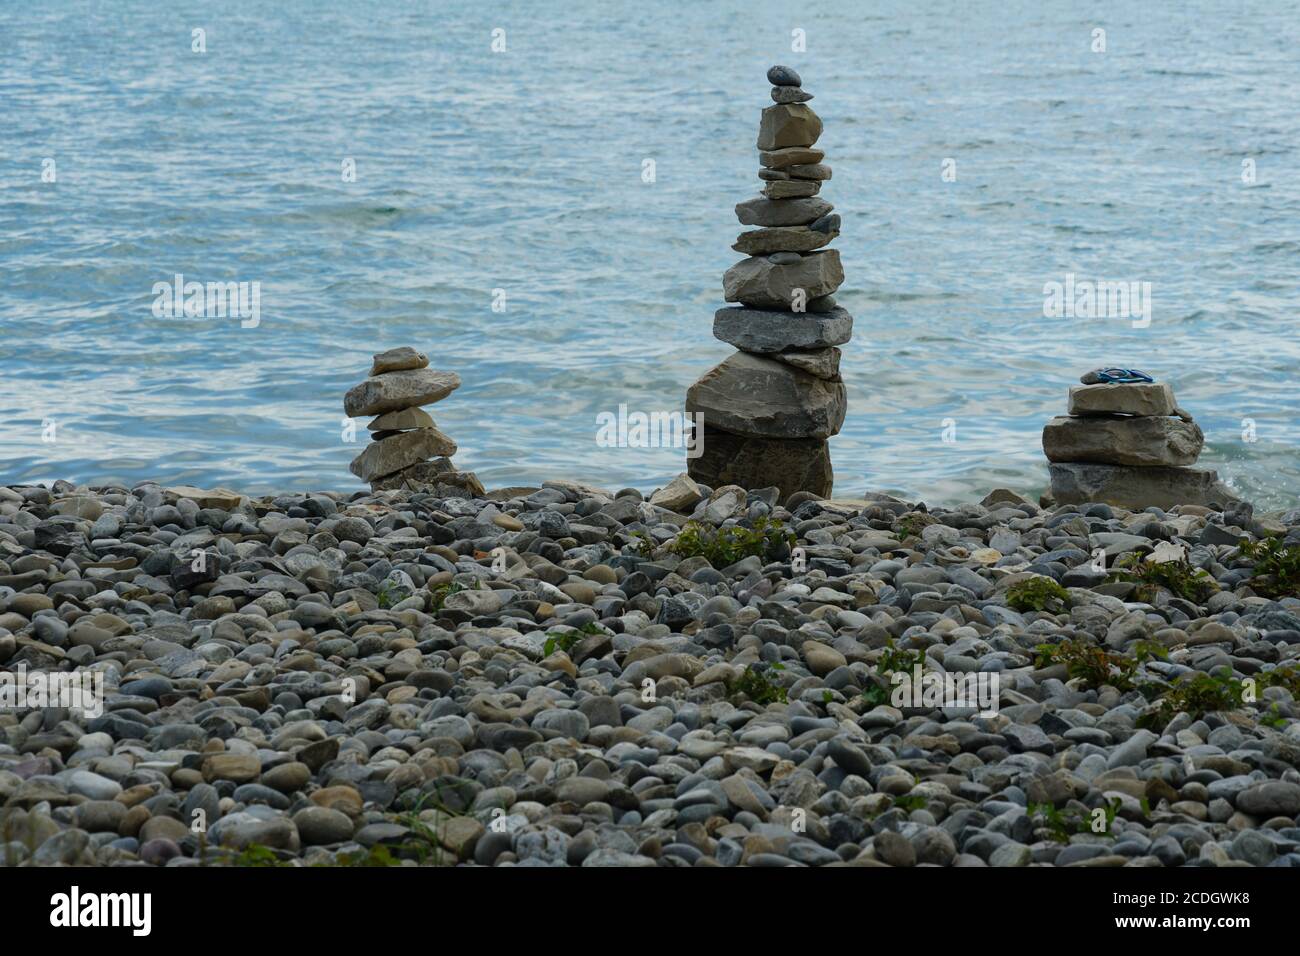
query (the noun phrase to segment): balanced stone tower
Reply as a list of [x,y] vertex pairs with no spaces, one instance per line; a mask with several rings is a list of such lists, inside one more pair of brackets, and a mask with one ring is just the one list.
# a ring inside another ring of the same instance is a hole
[[369,378],[348,391],[343,402],[348,417],[375,416],[367,425],[372,442],[350,463],[351,472],[371,484],[372,491],[399,490],[430,492],[444,498],[485,493],[474,473],[457,471],[449,458],[458,449],[455,442],[439,430],[431,416],[421,408],[443,399],[462,384],[457,373],[428,369],[428,356],[409,347],[400,347],[374,355]]
[[1103,502],[1135,511],[1152,506],[1166,508],[1181,504],[1224,505],[1237,499],[1212,470],[1192,468],[1204,445],[1204,434],[1191,415],[1177,405],[1172,388],[1143,374],[1123,369],[1103,369],[1081,375],[1081,384],[1070,388],[1067,416],[1054,417],[1043,429],[1042,445],[1049,462],[1052,498],[1059,504]]
[[739,304],[715,312],[714,336],[739,350],[705,374],[687,391],[686,412],[703,416],[702,453],[688,462],[688,474],[709,486],[736,484],[749,489],[776,486],[785,497],[802,490],[826,497],[832,492],[833,477],[827,439],[840,430],[847,410],[846,390],[839,373],[840,345],[851,339],[852,317],[833,298],[844,277],[837,249],[824,249],[839,233],[840,218],[819,194],[822,183],[832,176],[822,150],[813,148],[822,131],[822,121],[806,103],[814,97],[802,89],[799,75],[789,67],[775,66],[768,71],[773,105],[762,110],[758,141],[762,195],[734,207],[741,225],[758,227],[741,233],[732,248],[748,256],[726,272],[723,281],[725,301]]

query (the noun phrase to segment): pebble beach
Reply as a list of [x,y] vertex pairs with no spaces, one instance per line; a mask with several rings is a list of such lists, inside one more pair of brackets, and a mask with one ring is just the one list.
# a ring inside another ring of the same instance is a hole
[[[683,475],[651,495],[566,481],[448,497],[401,491],[250,496],[186,487],[13,486],[0,488],[0,670],[102,674],[102,713],[66,708],[0,710],[0,860],[9,865],[197,866],[268,865],[528,866],[1255,867],[1300,865],[1300,730],[1292,669],[1300,665],[1300,599],[1279,595],[1244,551],[1264,537],[1300,543],[1300,512],[1256,514],[1245,504],[1128,511],[1099,504],[1045,508],[1004,490],[944,511],[882,495],[847,500],[699,485]],[[894,705],[897,671],[996,678],[994,707]],[[1100,674],[1061,652],[1083,640],[1107,657]],[[1175,554],[1184,579],[1125,571]]]

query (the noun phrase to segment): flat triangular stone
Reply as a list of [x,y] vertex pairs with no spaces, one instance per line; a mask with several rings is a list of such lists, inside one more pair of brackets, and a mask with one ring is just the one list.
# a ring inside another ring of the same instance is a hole
[[841,349],[831,347],[811,350],[789,350],[769,354],[772,358],[828,381],[838,381],[841,356]]
[[346,394],[344,402],[345,413],[351,417],[381,414],[405,408],[431,404],[444,398],[461,385],[461,379],[456,373],[431,370],[426,368],[388,372],[367,379],[353,388]]
[[373,442],[350,464],[350,471],[365,481],[372,481],[424,461],[430,458],[454,454],[457,447],[454,441],[434,427],[398,433],[380,441]]
[[847,407],[846,391],[843,384],[829,382],[780,362],[744,352],[737,352],[702,376],[687,392],[686,412],[703,414],[705,424],[737,435],[776,438],[826,438],[837,433],[842,425]]

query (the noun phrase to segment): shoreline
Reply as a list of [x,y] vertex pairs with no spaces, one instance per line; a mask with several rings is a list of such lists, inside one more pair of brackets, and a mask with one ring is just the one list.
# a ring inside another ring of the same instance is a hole
[[695,486],[682,475],[652,496],[560,480],[471,499],[367,491],[256,496],[189,488],[0,487],[0,673],[101,674],[103,711],[0,708],[0,863],[196,865],[316,864],[673,866],[744,865],[1143,866],[1300,865],[1300,586],[1240,548],[1270,537],[1300,550],[1300,510],[1254,514],[1249,505],[1130,512],[1100,504],[1044,508],[1000,488],[976,503],[923,510],[890,495],[847,500]]

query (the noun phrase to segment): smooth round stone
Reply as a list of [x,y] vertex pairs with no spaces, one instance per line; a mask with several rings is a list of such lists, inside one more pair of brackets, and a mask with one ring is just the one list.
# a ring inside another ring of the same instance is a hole
[[800,262],[802,257],[796,253],[790,252],[777,252],[768,256],[768,260],[774,264],[783,265],[796,264]]
[[287,810],[290,806],[290,801],[283,793],[259,783],[250,783],[239,786],[235,791],[233,797],[237,802],[245,804],[264,804],[279,810]]
[[311,771],[305,764],[298,762],[292,762],[274,767],[262,775],[262,783],[284,794],[292,793],[305,787],[311,778]]
[[316,846],[340,843],[351,839],[353,832],[353,823],[350,817],[340,811],[325,807],[307,807],[293,816],[293,821],[298,830],[303,845]]
[[162,838],[150,839],[140,847],[138,855],[142,861],[150,865],[159,866],[165,865],[167,861],[181,855],[181,849],[172,839]]
[[802,87],[800,75],[792,68],[781,65],[774,65],[767,72],[767,80],[775,87]]
[[80,770],[74,772],[69,776],[67,786],[68,791],[86,797],[91,800],[111,800],[123,791],[121,785],[114,781],[89,771]]

